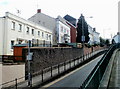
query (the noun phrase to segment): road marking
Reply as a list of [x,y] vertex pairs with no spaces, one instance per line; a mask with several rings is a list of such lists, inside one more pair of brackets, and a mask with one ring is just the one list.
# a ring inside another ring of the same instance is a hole
[[76,72],[86,66],[92,62],[98,59],[100,56],[96,58],[95,59],[95,60],[93,60],[87,63],[79,68],[78,68],[75,70],[67,74],[56,80],[46,85],[45,85],[41,88],[39,89],[43,89],[48,87],[56,83],[70,75]]

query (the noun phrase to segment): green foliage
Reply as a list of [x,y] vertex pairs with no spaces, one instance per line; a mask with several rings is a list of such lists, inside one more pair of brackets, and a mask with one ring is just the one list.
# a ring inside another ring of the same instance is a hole
[[89,48],[93,47],[88,43],[86,43],[85,46]]
[[109,46],[110,44],[110,43],[109,39],[103,39],[101,36],[100,38],[100,46],[102,47],[106,45]]
[[105,43],[108,47],[110,44],[110,43],[109,39],[106,39]]
[[[88,26],[85,20],[83,15],[81,15],[78,21],[77,26],[77,38],[76,39],[77,43],[82,43],[82,36],[84,35],[85,36],[85,40],[84,43],[88,43],[88,42],[90,38],[89,37]],[[84,29],[84,33],[83,35],[83,31]],[[82,27],[83,27],[83,28],[82,29]]]

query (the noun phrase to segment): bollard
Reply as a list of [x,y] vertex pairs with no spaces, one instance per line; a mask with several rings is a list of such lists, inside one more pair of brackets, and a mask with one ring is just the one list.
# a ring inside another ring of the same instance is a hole
[[15,85],[16,89],[17,89],[17,77],[15,80]]

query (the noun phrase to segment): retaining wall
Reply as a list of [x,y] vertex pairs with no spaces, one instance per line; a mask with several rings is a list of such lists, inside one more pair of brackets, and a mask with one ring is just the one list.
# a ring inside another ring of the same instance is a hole
[[[42,69],[52,66],[57,64],[71,59],[75,59],[75,58],[83,55],[83,49],[77,48],[69,48],[71,47],[67,48],[69,47],[59,48],[52,47],[50,48],[33,48],[29,49],[32,51],[30,52],[33,52],[33,60],[31,62],[31,69],[32,73],[40,71]],[[26,57],[28,50],[27,48],[24,48],[23,51],[23,57],[25,60],[25,64],[26,62],[25,66],[25,70],[27,73],[27,67],[28,69],[27,64]]]

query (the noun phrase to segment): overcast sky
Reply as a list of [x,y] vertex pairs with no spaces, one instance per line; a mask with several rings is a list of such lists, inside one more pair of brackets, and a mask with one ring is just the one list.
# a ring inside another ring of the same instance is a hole
[[[21,11],[21,15],[20,13],[19,16],[25,19],[27,19],[31,17],[32,15],[36,14],[37,10],[37,9],[41,9],[42,13],[46,14],[52,17],[56,17],[55,18],[59,15],[63,17],[67,14],[71,15],[72,16],[77,19],[80,17],[81,13],[85,16],[85,18],[89,25],[96,28],[96,31],[100,33],[100,36],[107,38],[109,38],[117,33],[118,29],[118,1],[120,0],[0,0],[0,15],[1,17],[4,16],[7,11],[17,15],[17,10],[19,10]],[[91,16],[93,16],[93,18],[88,18]]]

